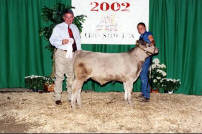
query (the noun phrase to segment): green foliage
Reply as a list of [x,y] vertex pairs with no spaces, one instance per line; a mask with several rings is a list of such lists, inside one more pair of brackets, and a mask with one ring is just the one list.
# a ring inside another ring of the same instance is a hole
[[75,16],[74,19],[73,23],[77,26],[80,32],[82,32],[82,28],[83,28],[82,24],[85,20],[85,17],[87,16],[83,15],[77,15],[79,16]]
[[[40,36],[46,38],[44,39],[49,40],[50,37],[52,33],[52,31],[55,26],[56,25],[63,22],[63,18],[62,17],[64,10],[68,9],[72,9],[76,7],[68,6],[67,6],[62,3],[57,3],[53,8],[49,8],[45,6],[42,9],[41,16],[44,21],[47,22],[48,25],[41,28],[40,31]],[[87,16],[81,15],[77,16],[75,16],[73,23],[77,26],[80,32],[82,32],[82,24],[85,20],[85,17]],[[52,54],[51,58],[53,58],[53,54],[54,50],[55,47],[53,46],[49,43],[45,48],[46,48],[52,52]]]
[[163,79],[162,82],[162,88],[167,91],[170,91],[178,89],[180,87],[181,83],[179,79],[178,80],[174,79]]

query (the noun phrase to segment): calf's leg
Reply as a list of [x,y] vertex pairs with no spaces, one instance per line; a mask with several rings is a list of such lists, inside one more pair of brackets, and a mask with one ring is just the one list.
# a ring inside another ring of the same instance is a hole
[[132,104],[131,99],[131,94],[133,87],[133,82],[131,81],[126,81],[128,82],[124,82],[124,83],[125,97],[124,95],[125,100],[127,100],[129,104]]
[[76,101],[78,105],[81,106],[81,100],[80,95],[81,89],[83,85],[83,82],[85,81],[76,79],[73,81],[72,88],[71,104],[72,108],[74,109],[75,107]]
[[124,100],[127,101],[128,96],[128,92],[125,86],[125,83],[124,85],[124,92],[125,90],[124,96]]

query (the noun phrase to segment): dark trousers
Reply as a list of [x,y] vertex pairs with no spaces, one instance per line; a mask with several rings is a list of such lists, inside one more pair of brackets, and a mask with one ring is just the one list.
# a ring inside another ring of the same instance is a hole
[[151,56],[147,58],[146,59],[142,66],[142,70],[140,74],[141,84],[141,91],[144,97],[146,98],[150,98],[150,88],[148,75],[149,69],[151,62],[152,56]]

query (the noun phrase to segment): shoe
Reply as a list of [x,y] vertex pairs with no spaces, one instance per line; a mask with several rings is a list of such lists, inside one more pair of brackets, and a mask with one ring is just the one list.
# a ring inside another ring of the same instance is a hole
[[143,94],[141,94],[136,97],[136,98],[140,99],[144,98]]
[[142,99],[138,101],[142,102],[149,102],[150,100],[150,98],[142,98]]
[[62,104],[61,100],[57,100],[56,102],[55,100],[56,105],[62,105]]

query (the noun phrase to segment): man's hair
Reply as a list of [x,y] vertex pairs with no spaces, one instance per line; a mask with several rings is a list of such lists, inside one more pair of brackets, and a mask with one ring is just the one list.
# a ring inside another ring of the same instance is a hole
[[141,23],[138,23],[137,27],[140,25],[144,26],[146,28],[145,24],[143,22],[139,22]]
[[72,10],[70,9],[65,9],[63,12],[63,16],[68,13],[73,15],[74,17],[74,14]]

